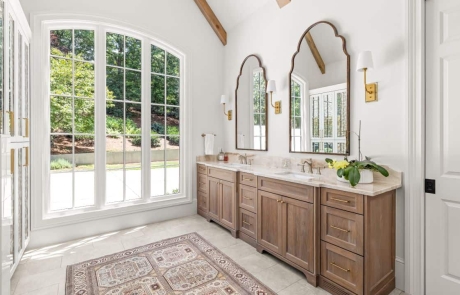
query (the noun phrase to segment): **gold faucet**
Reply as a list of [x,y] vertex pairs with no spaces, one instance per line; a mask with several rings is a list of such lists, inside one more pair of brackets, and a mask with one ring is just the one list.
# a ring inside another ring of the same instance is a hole
[[297,164],[297,166],[301,166],[302,168],[301,167],[301,172],[303,173],[307,172],[305,170],[305,166],[308,165],[308,172],[309,174],[313,174],[313,161],[312,159],[308,159],[311,161],[306,160],[302,163],[304,164]]
[[239,155],[239,158],[240,164],[247,164],[247,157],[246,152],[244,156],[243,155]]

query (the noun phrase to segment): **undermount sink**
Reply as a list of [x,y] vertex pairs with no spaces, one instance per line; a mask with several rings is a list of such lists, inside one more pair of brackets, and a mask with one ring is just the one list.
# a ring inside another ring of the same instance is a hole
[[302,180],[307,180],[314,179],[315,177],[308,175],[298,173],[290,172],[278,172],[280,173],[275,173],[275,175],[284,176],[290,177]]

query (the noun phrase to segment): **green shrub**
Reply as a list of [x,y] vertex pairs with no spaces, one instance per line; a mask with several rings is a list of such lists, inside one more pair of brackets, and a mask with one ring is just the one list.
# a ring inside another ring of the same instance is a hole
[[[158,135],[154,132],[152,130],[151,135],[151,148],[155,148],[160,146],[160,139]],[[141,141],[141,136],[131,136],[130,135],[129,140],[132,144],[132,145],[141,147],[139,146],[141,146],[142,139]],[[139,133],[140,135],[140,132]]]
[[72,164],[68,161],[64,159],[61,158],[53,160],[50,164],[51,170],[72,169]]
[[179,127],[177,126],[168,126],[167,129],[167,134],[170,135],[174,135],[172,136],[167,136],[167,140],[168,140],[170,145],[175,146],[179,146],[180,142],[179,131]]
[[164,124],[156,122],[153,122],[151,126],[151,130],[155,131],[158,134],[164,134],[164,129],[165,131]]

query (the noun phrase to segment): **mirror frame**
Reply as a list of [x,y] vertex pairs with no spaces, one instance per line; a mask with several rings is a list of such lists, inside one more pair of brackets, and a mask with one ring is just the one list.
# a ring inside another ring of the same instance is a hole
[[[347,51],[346,44],[346,40],[343,36],[338,34],[338,30],[331,22],[325,21],[320,21],[311,25],[302,35],[297,47],[297,50],[294,54],[291,61],[291,70],[289,73],[289,153],[305,154],[326,155],[333,155],[350,156],[350,96],[350,56]],[[292,104],[291,100],[292,94],[292,89],[291,85],[292,80],[292,76],[295,66],[295,59],[300,50],[302,43],[305,38],[306,34],[313,28],[320,24],[326,24],[330,26],[333,30],[336,37],[342,39],[342,47],[343,51],[347,58],[347,114],[348,112],[347,121],[346,151],[346,154],[332,153],[326,153],[304,152],[292,151],[292,144],[291,140],[292,136],[292,122],[291,118],[292,114]]]
[[249,55],[243,60],[237,80],[235,94],[235,146],[236,150],[262,151],[268,151],[268,138],[269,134],[268,123],[268,95],[265,90],[265,116],[266,120],[265,149],[256,149],[238,148],[238,139],[237,135],[238,127],[238,93],[240,77],[241,77],[243,73],[243,69],[246,62],[249,58],[254,57],[257,59],[259,66],[263,71],[263,75],[265,82],[266,87],[267,85],[266,69],[262,65],[261,59],[255,54]]

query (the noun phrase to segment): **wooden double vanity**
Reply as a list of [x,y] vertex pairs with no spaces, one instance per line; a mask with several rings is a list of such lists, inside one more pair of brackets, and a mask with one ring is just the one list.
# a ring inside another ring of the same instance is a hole
[[399,185],[380,185],[378,189],[369,189],[369,194],[349,192],[352,188],[345,189],[345,185],[334,185],[334,181],[321,179],[310,180],[306,183],[256,172],[244,171],[240,169],[220,167],[211,163],[198,163],[197,167],[198,213],[209,221],[215,222],[229,230],[235,238],[239,238],[252,245],[260,252],[265,251],[303,272],[310,284],[321,287],[332,294],[387,295],[395,288],[395,189]]

